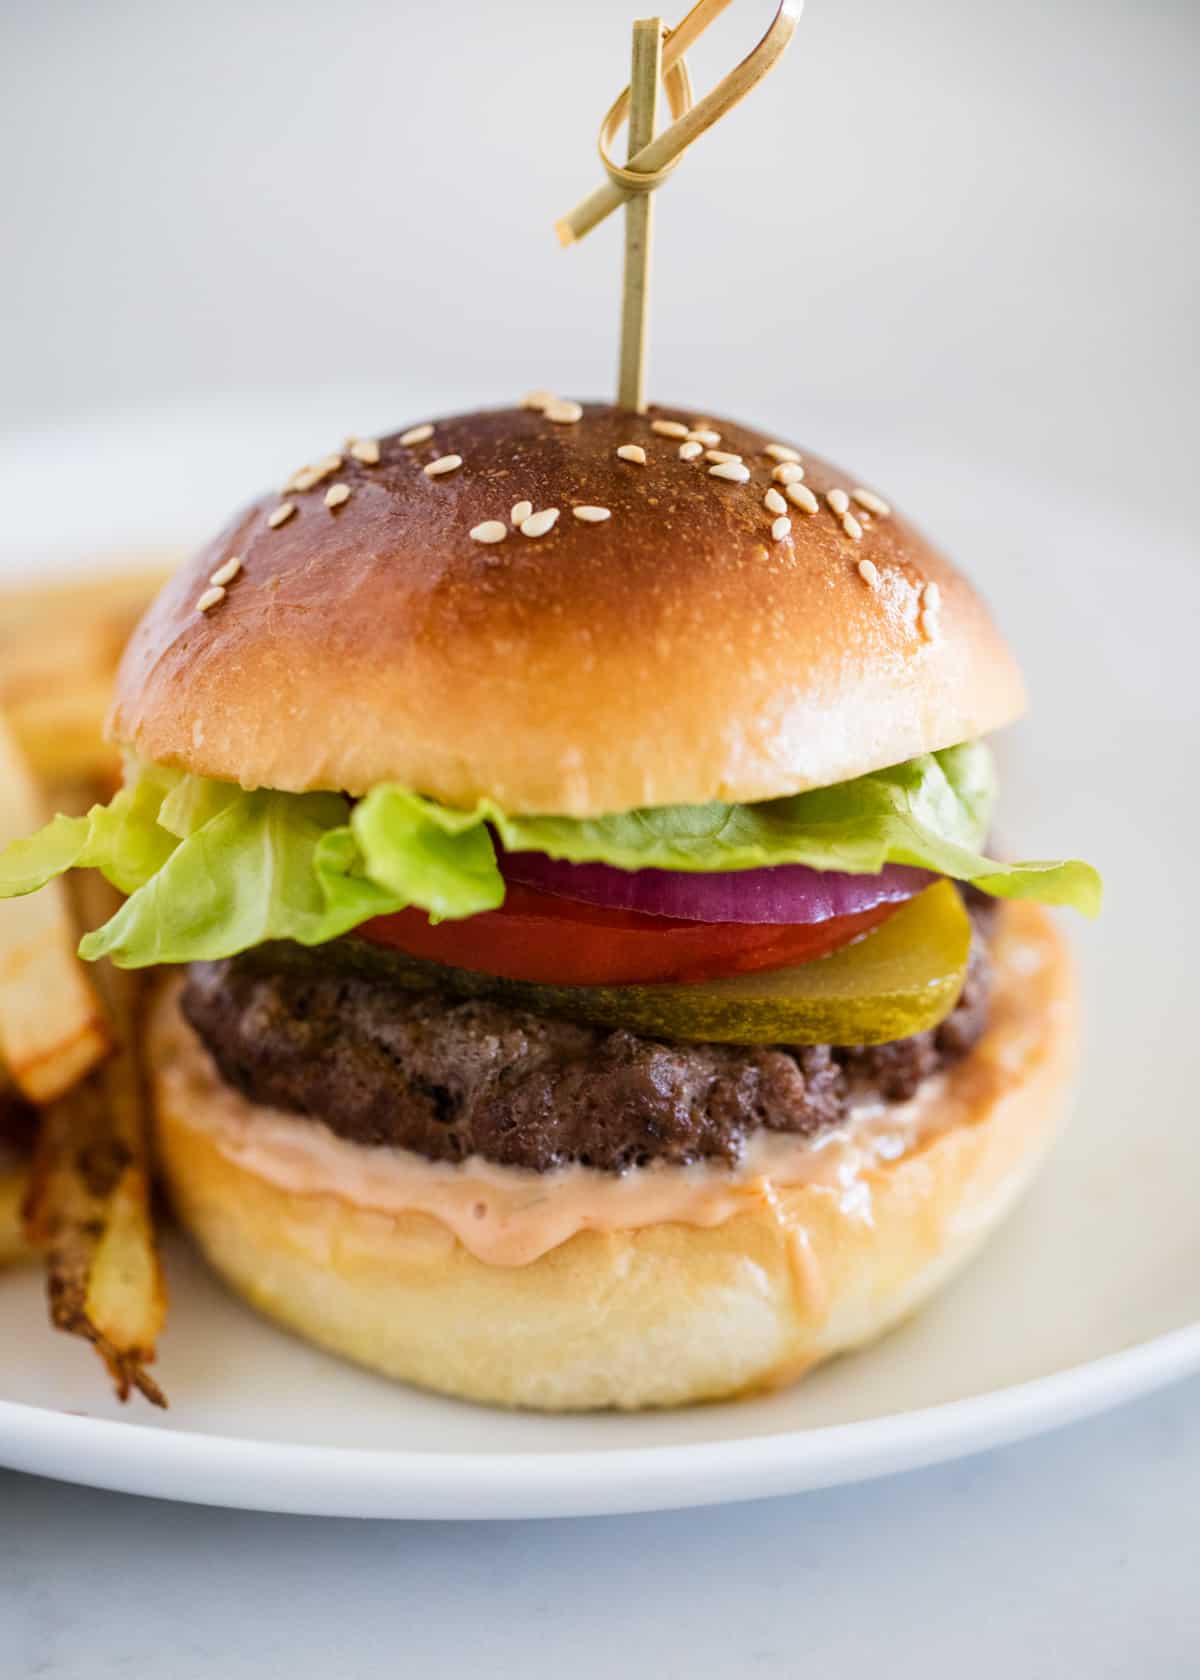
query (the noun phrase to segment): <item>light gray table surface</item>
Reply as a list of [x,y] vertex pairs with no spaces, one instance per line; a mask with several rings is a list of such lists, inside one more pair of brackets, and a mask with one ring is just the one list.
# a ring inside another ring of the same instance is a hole
[[1090,1423],[943,1468],[810,1495],[713,1510],[572,1522],[463,1524],[318,1521],[167,1505],[0,1473],[0,1673],[21,1680],[107,1680],[159,1671],[171,1680],[393,1675],[594,1677],[920,1674],[923,1680],[1106,1680],[1133,1675],[1182,1680],[1200,1670],[1200,1597],[1195,1586],[1200,1495],[1200,1381],[1192,1380]]

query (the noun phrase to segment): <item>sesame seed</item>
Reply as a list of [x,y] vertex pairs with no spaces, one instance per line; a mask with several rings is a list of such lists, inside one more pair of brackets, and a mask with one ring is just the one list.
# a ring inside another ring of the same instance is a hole
[[925,610],[936,613],[941,607],[941,593],[937,582],[929,581],[924,586],[922,592],[922,604]]
[[693,429],[687,433],[689,441],[695,441],[712,448],[720,444],[721,434],[712,429]]
[[802,460],[799,452],[789,446],[778,443],[770,443],[764,447],[764,453],[773,459],[780,462],[789,461],[794,463]]
[[280,527],[296,513],[296,507],[294,503],[286,501],[278,505],[267,518],[268,526],[273,529]]
[[696,459],[703,453],[703,446],[699,440],[692,439],[680,445],[678,455],[681,460],[688,461]]
[[873,492],[861,487],[855,487],[851,493],[853,500],[869,512],[884,517],[888,516],[891,512],[890,505],[884,500]]
[[601,523],[611,518],[611,510],[607,507],[591,505],[576,505],[572,510],[575,518],[587,523]]
[[812,514],[818,512],[819,506],[816,496],[806,485],[798,481],[787,484],[786,491],[787,498],[792,504],[806,512]]
[[849,512],[842,514],[841,523],[845,534],[855,541],[861,541],[863,534],[863,527],[855,516]]
[[543,389],[535,389],[525,393],[520,400],[519,407],[540,411],[544,410],[548,405],[558,400],[553,392]]
[[427,477],[437,477],[450,473],[463,465],[463,458],[456,454],[449,454],[441,457],[425,465],[423,471]]
[[434,428],[432,424],[426,423],[412,427],[400,435],[399,442],[404,446],[409,447],[428,441],[433,435]]
[[351,492],[349,486],[339,482],[329,488],[325,495],[324,500],[326,507],[332,511],[338,507],[344,505],[350,498]]
[[738,453],[709,448],[705,452],[705,459],[713,463],[718,464],[742,461],[742,456]]
[[646,465],[646,452],[641,446],[634,444],[625,444],[618,447],[616,453],[619,459],[636,464]]
[[690,428],[679,422],[667,419],[656,419],[651,422],[651,430],[659,435],[679,439],[686,439]]
[[308,491],[341,467],[343,457],[339,454],[331,454],[312,464],[307,465],[297,471],[287,483],[285,490]]
[[940,626],[936,613],[925,610],[920,615],[920,628],[927,639],[932,642],[938,638]]
[[226,592],[222,586],[213,586],[206,590],[198,599],[196,603],[196,610],[205,614],[218,604],[225,598]]
[[356,460],[365,465],[378,465],[381,457],[380,446],[376,439],[353,439],[349,445],[349,453]]
[[804,479],[804,467],[797,463],[790,462],[780,464],[773,469],[772,476],[775,481],[784,485]]
[[511,510],[510,517],[511,524],[515,527],[519,527],[533,512],[533,503],[525,499],[514,504]]
[[521,533],[527,537],[534,538],[540,537],[549,532],[557,521],[559,516],[559,509],[553,507],[536,512],[525,519],[520,526]]
[[507,537],[507,528],[503,522],[498,520],[487,520],[473,527],[469,533],[471,539],[479,543],[488,544],[498,543]]
[[764,497],[764,505],[766,509],[774,514],[781,515],[787,512],[787,505],[784,498],[774,487],[768,489]]
[[849,507],[849,499],[846,492],[838,487],[828,491],[826,497],[828,503],[833,512],[840,516],[845,514]]
[[871,560],[865,558],[858,561],[857,570],[862,580],[872,589],[877,589],[879,584],[879,575],[877,567]]
[[213,572],[209,580],[210,584],[216,586],[224,586],[231,582],[238,574],[241,569],[242,562],[239,556],[235,555],[230,557]]
[[774,541],[781,541],[791,533],[792,525],[790,518],[785,514],[775,519],[771,527],[771,535]]
[[583,413],[582,405],[573,400],[554,399],[544,405],[543,412],[546,419],[559,424],[573,424],[581,420]]
[[739,461],[723,461],[709,467],[709,476],[730,482],[745,483],[751,478],[750,469]]

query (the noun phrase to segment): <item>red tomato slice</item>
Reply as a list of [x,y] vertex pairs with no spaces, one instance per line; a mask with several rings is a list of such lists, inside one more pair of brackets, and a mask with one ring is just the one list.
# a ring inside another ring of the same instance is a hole
[[561,985],[594,985],[698,981],[803,963],[829,953],[881,923],[900,906],[894,903],[813,924],[783,925],[700,923],[622,910],[609,910],[510,883],[502,909],[432,926],[423,910],[411,909],[368,921],[355,931],[362,937],[421,958],[510,979]]

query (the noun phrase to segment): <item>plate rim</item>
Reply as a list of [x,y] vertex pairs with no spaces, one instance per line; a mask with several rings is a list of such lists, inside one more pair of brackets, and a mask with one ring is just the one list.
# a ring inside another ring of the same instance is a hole
[[561,1451],[445,1452],[284,1442],[100,1418],[0,1398],[0,1466],[95,1488],[224,1508],[300,1515],[429,1520],[563,1518],[673,1510],[792,1494],[870,1479],[968,1456],[1084,1419],[1200,1370],[1199,1319],[1108,1355],[1019,1383],[931,1406],[847,1423],[779,1431],[741,1439]]

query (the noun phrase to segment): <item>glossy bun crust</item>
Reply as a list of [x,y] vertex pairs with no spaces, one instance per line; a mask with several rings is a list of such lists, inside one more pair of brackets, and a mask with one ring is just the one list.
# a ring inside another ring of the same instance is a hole
[[299,1192],[253,1168],[237,1146],[223,1146],[219,1112],[233,1102],[252,1131],[258,1110],[225,1088],[190,1028],[181,1053],[177,1004],[164,995],[152,1037],[161,1160],[176,1212],[222,1277],[262,1312],[331,1350],[392,1377],[479,1402],[552,1410],[669,1406],[738,1395],[788,1383],[821,1360],[872,1339],[909,1314],[975,1252],[1031,1176],[1062,1118],[1075,1041],[1076,989],[1063,943],[1044,910],[1023,903],[1007,908],[996,944],[997,984],[989,1029],[930,1095],[923,1140],[906,1153],[865,1168],[851,1184],[766,1183],[730,1218],[709,1227],[665,1220],[628,1229],[583,1229],[524,1265],[488,1264],[428,1212],[384,1211],[327,1189]]
[[[390,779],[461,807],[486,794],[511,811],[589,815],[649,805],[758,800],[835,782],[994,730],[1022,710],[1022,680],[987,611],[966,580],[899,515],[870,518],[855,542],[824,497],[859,480],[803,451],[806,484],[821,497],[815,515],[789,505],[791,534],[776,542],[763,496],[772,485],[771,436],[693,411],[655,410],[644,416],[590,404],[577,424],[558,424],[527,408],[440,419],[430,440],[411,447],[385,437],[377,466],[346,460],[312,489],[263,497],[173,577],[139,626],[122,664],[110,733],[148,759],[249,786],[361,792]],[[680,439],[654,433],[651,421],[661,417],[718,430],[722,448],[742,455],[753,476],[745,485],[711,477],[707,460],[680,460]],[[523,500],[561,513],[549,534],[479,544],[468,533]],[[236,554],[242,569],[213,611],[195,610],[214,570]],[[571,514],[579,503],[610,509],[606,522],[585,524]],[[452,452],[462,467],[432,479],[421,467]],[[922,590],[933,582],[941,609],[922,621]],[[276,529],[267,517],[283,498],[297,511]],[[645,449],[645,466],[617,458],[627,442]],[[324,496],[338,483],[351,497],[331,511]],[[856,569],[865,558],[877,569],[876,589]]]

